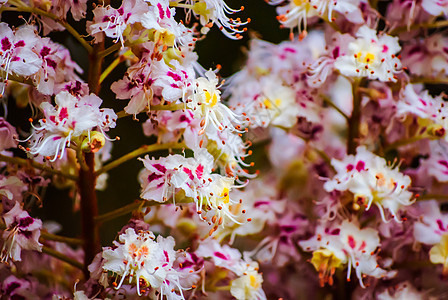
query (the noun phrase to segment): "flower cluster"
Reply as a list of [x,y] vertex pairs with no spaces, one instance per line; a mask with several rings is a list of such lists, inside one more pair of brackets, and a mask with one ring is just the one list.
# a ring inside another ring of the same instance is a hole
[[[124,1],[50,0],[40,1],[0,1],[0,237],[0,297],[7,299],[240,299],[437,299],[446,297],[446,281],[448,277],[448,114],[444,89],[448,82],[448,6],[446,0],[394,0],[383,2],[359,0],[267,0],[278,17],[253,23],[244,14],[253,6],[232,8],[222,0],[132,0]],[[244,43],[245,58],[224,67],[206,62],[219,61],[222,57],[203,57],[207,49],[216,56],[215,45],[234,58],[239,57],[220,41],[213,43],[214,32],[227,43]],[[242,39],[249,26],[262,33]],[[290,39],[283,41],[274,24],[285,30]],[[261,39],[275,34],[276,42]],[[263,7],[256,3],[257,15]]]

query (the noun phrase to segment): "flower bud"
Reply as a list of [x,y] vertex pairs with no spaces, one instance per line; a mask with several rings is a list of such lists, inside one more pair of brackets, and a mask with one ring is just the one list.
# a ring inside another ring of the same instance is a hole
[[105,145],[105,139],[104,135],[100,132],[94,131],[92,131],[90,135],[90,139],[87,137],[85,137],[81,144],[81,148],[83,152],[91,152],[95,153]]
[[446,131],[444,127],[441,125],[437,124],[433,124],[433,125],[428,126],[427,131],[428,134],[432,136],[438,137],[442,137],[445,136]]

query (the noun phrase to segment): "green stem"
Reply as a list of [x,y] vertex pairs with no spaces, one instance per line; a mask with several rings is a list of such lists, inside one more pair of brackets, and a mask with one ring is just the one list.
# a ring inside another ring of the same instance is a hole
[[348,123],[348,129],[347,150],[347,154],[355,154],[357,146],[358,146],[358,142],[360,135],[359,129],[361,120],[361,98],[358,89],[360,85],[360,79],[355,79],[352,85],[353,103],[353,110],[351,116],[347,119]]
[[97,55],[99,57],[103,58],[107,56],[112,53],[121,49],[122,45],[122,44],[118,42],[104,50],[99,52]]
[[399,33],[408,31],[426,28],[428,29],[435,28],[439,28],[448,26],[448,20],[443,20],[443,21],[424,23],[416,24],[412,24],[409,28],[409,30],[407,25],[398,27],[389,32],[389,35],[395,35]]
[[89,54],[92,53],[93,49],[85,39],[69,24],[64,20],[60,19],[58,16],[35,7],[23,6],[19,7],[0,7],[0,15],[4,11],[29,12],[27,13],[37,14],[42,16],[47,17],[57,22],[63,26],[75,39],[79,41],[82,46],[86,49]]
[[[174,111],[179,110],[186,109],[186,104],[184,104],[180,103],[182,104],[177,104],[159,105],[151,105],[149,110],[152,111],[165,110]],[[124,118],[122,117],[132,116],[132,114],[129,114],[124,111],[121,111],[117,113],[118,118]]]
[[142,155],[146,153],[162,150],[171,149],[182,149],[187,147],[184,143],[178,143],[172,142],[174,143],[158,144],[148,145],[144,145],[133,151],[124,155],[116,160],[104,166],[95,172],[95,175],[98,176],[103,173],[107,172],[112,169],[130,160]]
[[[132,212],[133,211],[144,207],[160,205],[167,204],[172,204],[172,201],[161,202],[144,200],[136,200],[135,202],[124,206],[96,217],[95,220],[96,223],[103,223],[114,219]],[[175,200],[175,204],[180,204],[191,203],[194,199],[186,197],[184,192],[183,191],[176,193]]]
[[79,269],[83,270],[83,264],[51,248],[46,246],[43,246],[42,248],[42,252],[46,254],[56,258],[69,264]]
[[438,137],[437,137],[426,135],[419,135],[409,138],[402,139],[385,146],[384,151],[385,152],[386,152],[393,149],[419,141],[423,139],[428,139],[435,140],[440,138]]
[[448,78],[435,78],[422,77],[418,78],[415,78],[411,79],[411,83],[415,83],[432,84],[443,84],[448,85]]
[[77,176],[63,172],[59,170],[56,170],[48,166],[39,163],[29,159],[25,159],[16,157],[11,157],[0,154],[0,161],[2,161],[14,164],[26,166],[31,166],[37,169],[39,169],[45,171],[54,175],[58,175],[72,180],[77,180]]
[[324,102],[333,108],[345,118],[347,122],[349,119],[349,117],[333,102],[326,96],[324,95],[322,95],[322,98]]
[[128,55],[132,54],[132,51],[128,50],[128,51],[116,58],[103,72],[100,77],[99,82],[102,83],[107,76],[122,62],[125,60]]
[[89,168],[86,163],[84,156],[84,153],[80,147],[78,147],[78,149],[76,151],[77,156],[77,160],[82,170],[87,171],[89,170]]
[[193,9],[194,6],[192,5],[185,4],[183,3],[175,2],[171,2],[168,4],[172,7],[177,7],[182,8]]
[[417,198],[417,201],[426,201],[431,200],[444,201],[448,201],[448,195],[436,194],[424,194]]
[[99,215],[95,218],[95,222],[98,223],[102,223],[116,218],[127,214],[142,207],[146,206],[145,203],[149,201],[142,200],[138,200],[138,201],[127,205],[109,212],[101,215]]
[[55,241],[64,243],[69,244],[74,246],[78,246],[83,244],[83,242],[81,239],[73,238],[66,237],[53,234],[47,232],[41,231],[41,235],[40,237],[45,240]]

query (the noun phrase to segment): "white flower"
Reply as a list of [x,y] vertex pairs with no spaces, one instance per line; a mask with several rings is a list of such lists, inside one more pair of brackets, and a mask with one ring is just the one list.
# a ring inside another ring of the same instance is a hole
[[231,293],[237,300],[250,299],[255,299],[257,300],[266,299],[265,293],[262,289],[262,285],[263,279],[260,273],[258,273],[258,263],[251,260],[245,256],[242,260],[241,253],[236,249],[234,249],[227,245],[220,245],[216,240],[209,238],[202,242],[196,251],[196,255],[206,258],[212,258],[214,265],[231,271],[238,277],[231,282]]
[[151,159],[147,156],[142,160],[145,166],[139,177],[142,188],[141,198],[149,200],[154,200],[160,202],[164,202],[171,198],[175,201],[175,195],[180,190],[185,191],[185,196],[193,199],[196,204],[196,211],[200,214],[200,218],[208,221],[210,225],[215,225],[210,232],[211,235],[220,225],[224,226],[225,217],[237,223],[235,217],[230,210],[231,205],[238,202],[230,199],[229,193],[234,186],[234,178],[230,177],[225,177],[218,174],[211,174],[214,160],[206,149],[200,149],[195,151],[195,157],[186,158],[180,155],[172,155],[157,160]]
[[436,200],[430,200],[430,201],[419,202],[420,213],[420,217],[418,221],[414,223],[414,237],[416,241],[429,245],[433,245],[429,253],[431,262],[435,264],[443,264],[443,274],[448,275],[448,214],[442,214],[439,205]]
[[426,89],[418,94],[415,89],[418,87],[408,84],[404,90],[403,96],[397,104],[397,116],[405,116],[408,114],[412,114],[422,119],[424,126],[430,125],[432,131],[431,133],[437,136],[445,136],[445,140],[448,140],[448,135],[444,135],[448,129],[448,107],[443,99],[443,96],[431,97]]
[[382,219],[386,222],[384,211],[385,208],[390,212],[396,221],[401,221],[398,213],[400,209],[410,205],[415,201],[412,194],[408,189],[411,183],[410,177],[401,173],[395,168],[388,165],[385,159],[370,152],[364,147],[358,147],[356,156],[348,155],[341,161],[333,159],[331,163],[337,173],[332,179],[324,184],[325,191],[331,191],[335,190],[342,191],[349,191],[353,193],[355,201],[360,202],[366,206],[366,210],[369,210],[372,204],[376,205],[381,213]]
[[422,170],[426,170],[428,174],[436,178],[437,181],[442,182],[448,182],[448,144],[446,140],[436,140],[432,141],[429,141],[429,150],[430,148],[429,158],[421,161],[421,166]]
[[[0,67],[3,71],[1,74],[5,81],[8,79],[8,75],[12,72],[20,76],[29,76],[38,72],[42,64],[42,61],[38,55],[32,50],[39,38],[35,32],[34,27],[28,25],[19,27],[14,33],[6,23],[0,23]],[[3,94],[4,90],[0,92]]]
[[[198,143],[203,143],[202,147],[205,147],[214,157],[216,161],[216,165],[220,167],[221,173],[231,177],[235,177],[236,182],[243,184],[242,178],[253,178],[256,174],[249,174],[249,172],[246,168],[250,166],[250,163],[244,162],[245,158],[249,156],[251,152],[250,151],[246,153],[247,148],[250,146],[250,142],[244,142],[239,134],[228,129],[220,131],[213,127],[209,126],[205,133],[205,138]],[[199,146],[197,145],[192,145],[191,149]],[[205,144],[202,142],[206,140]]]
[[430,245],[436,244],[440,242],[443,235],[448,235],[448,214],[442,214],[439,205],[436,200],[426,201],[418,202],[418,206],[420,214],[419,220],[414,223],[414,237],[416,241],[422,243]]
[[[230,244],[234,241],[236,236],[245,236],[260,233],[268,222],[276,220],[276,214],[284,212],[287,204],[285,200],[278,200],[277,190],[272,183],[272,178],[268,177],[269,178],[251,180],[244,190],[235,190],[231,192],[231,197],[234,199],[243,199],[242,203],[232,204],[229,209],[236,216],[236,218],[240,223],[232,222],[217,232],[216,236],[221,240],[230,234]],[[239,212],[245,212],[242,214]]]
[[260,125],[264,123],[264,127],[270,124],[276,126],[287,128],[290,128],[296,124],[297,118],[300,114],[300,110],[296,98],[296,94],[293,89],[284,85],[279,81],[270,78],[264,81],[262,93],[261,105],[259,105],[259,116],[261,121]]
[[[120,243],[114,241],[115,248],[103,248],[102,256],[104,260],[103,269],[114,273],[121,277],[120,282],[113,285],[119,290],[126,277],[129,277],[129,283],[136,284],[138,294],[141,295],[140,285],[149,286],[158,290],[161,294],[163,300],[163,295],[167,295],[168,299],[178,298],[184,299],[182,293],[183,288],[180,283],[180,276],[186,275],[179,272],[173,268],[173,264],[176,258],[176,253],[174,250],[175,241],[172,237],[165,238],[158,236],[156,240],[153,232],[139,232],[137,235],[133,228],[129,228],[119,237]],[[175,293],[177,290],[180,294]]]
[[[51,162],[64,156],[66,147],[70,147],[73,142],[77,147],[81,147],[82,137],[87,137],[88,141],[91,141],[90,132],[96,129],[104,135],[104,132],[115,126],[116,115],[112,109],[99,109],[102,100],[93,94],[79,99],[64,91],[55,96],[56,107],[46,101],[40,105],[46,118],[39,120],[39,126],[33,126],[34,131],[29,138],[31,147],[26,150],[33,155],[38,154],[48,158],[52,157]],[[103,146],[104,142],[100,145],[92,144],[92,147],[99,147],[96,150]],[[99,140],[105,138],[98,136]],[[97,140],[92,140],[93,144]]]
[[210,176],[214,159],[205,149],[195,150],[195,157],[186,158],[181,155],[171,155],[157,159],[150,159],[147,155],[144,159],[140,159],[143,163],[145,168],[139,176],[142,187],[141,198],[148,200],[153,200],[159,202],[163,202],[175,196],[178,188],[184,190],[186,196],[196,198],[198,191],[200,191],[204,185],[208,185],[208,177]]
[[169,7],[169,1],[165,0],[144,0],[150,3],[149,11],[142,16],[141,21],[142,25],[146,28],[155,30],[154,35],[154,41],[157,45],[160,43],[169,46],[176,46],[179,44],[182,46],[187,46],[193,42],[193,36],[192,31],[184,26],[183,23],[179,23],[174,19],[175,9]]
[[202,119],[201,125],[204,130],[200,132],[201,135],[210,124],[219,130],[227,128],[233,131],[239,131],[235,128],[234,124],[242,125],[242,118],[234,113],[226,106],[221,101],[220,92],[218,89],[218,79],[216,75],[213,71],[210,70],[205,73],[206,77],[200,77],[196,79],[194,94],[191,99],[187,99],[187,107],[193,110],[195,118]]
[[444,0],[422,0],[421,6],[422,4],[423,9],[431,15],[436,16],[442,15],[443,13],[444,17],[448,17],[448,1]]
[[244,32],[244,28],[241,28],[249,23],[249,19],[245,22],[240,21],[240,18],[229,18],[228,15],[236,13],[245,9],[242,6],[240,10],[230,8],[223,0],[198,0],[200,1],[187,0],[186,2],[191,5],[191,9],[188,13],[192,12],[197,18],[199,15],[199,20],[202,26],[201,31],[202,34],[206,34],[214,22],[219,28],[228,38],[235,39],[241,39],[242,37],[240,34]]
[[[362,12],[359,6],[360,6],[361,0],[290,0],[287,5],[278,7],[277,11],[279,15],[277,18],[281,23],[283,25],[288,28],[293,28],[298,27],[299,31],[307,29],[307,19],[318,16],[329,21],[334,21],[333,14],[333,10],[344,16],[348,21],[359,24],[364,22]],[[273,0],[268,2],[274,6],[283,2],[279,0]]]
[[352,77],[366,77],[370,79],[377,79],[381,81],[396,81],[395,74],[401,71],[401,61],[396,57],[396,53],[400,51],[401,48],[398,42],[398,37],[394,37],[384,34],[378,36],[375,30],[363,25],[356,34],[357,39],[348,45],[348,53],[337,58],[334,64],[335,68],[339,70],[344,75]]
[[380,300],[399,300],[403,299],[422,300],[428,299],[429,300],[435,300],[436,298],[429,297],[425,292],[418,291],[410,282],[406,281],[394,286],[391,288],[385,290],[381,293],[377,294],[375,299]]
[[332,277],[336,269],[341,267],[347,264],[348,269],[347,274],[347,280],[350,280],[351,269],[354,268],[360,284],[364,289],[363,276],[364,274],[378,278],[395,275],[394,273],[386,271],[378,267],[376,259],[375,250],[380,246],[380,241],[377,230],[371,228],[361,229],[355,223],[344,220],[340,225],[327,228],[321,225],[318,225],[315,236],[309,240],[299,242],[299,245],[306,251],[313,251],[313,255],[311,262],[319,274],[321,287],[328,282],[331,286],[333,282]]
[[93,22],[86,27],[89,33],[95,36],[95,41],[100,43],[103,39],[102,32],[107,36],[115,39],[115,43],[119,41],[124,45],[123,33],[128,25],[141,21],[142,16],[148,9],[148,5],[141,0],[126,0],[117,10],[109,5],[105,7],[99,5],[93,10],[94,16]]
[[260,300],[266,299],[266,296],[262,288],[263,279],[262,275],[258,271],[259,267],[257,262],[253,262],[245,263],[244,261],[239,264],[240,271],[239,269],[237,275],[241,276],[231,282],[230,292],[236,299],[241,300],[249,299]]

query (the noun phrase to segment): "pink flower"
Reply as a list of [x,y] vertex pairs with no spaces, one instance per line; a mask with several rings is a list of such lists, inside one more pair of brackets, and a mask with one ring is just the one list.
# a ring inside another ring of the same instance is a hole
[[2,117],[0,117],[0,152],[1,152],[7,149],[17,147],[18,142],[17,137],[18,139],[18,135],[16,129],[11,125]]
[[[27,25],[19,27],[16,31],[12,31],[6,23],[0,23],[0,67],[6,75],[4,80],[8,80],[8,76],[11,72],[19,76],[29,76],[35,74],[39,69],[42,63],[41,58],[32,50],[39,38],[35,32],[34,27]],[[3,94],[4,90],[1,93]]]
[[[80,148],[84,138],[91,139],[90,133],[95,129],[103,134],[111,128],[115,127],[115,120],[118,118],[112,109],[99,109],[102,100],[94,94],[78,98],[64,91],[55,96],[56,107],[46,101],[40,105],[46,118],[39,120],[39,126],[33,126],[34,131],[29,138],[31,146],[28,150],[33,155],[39,154],[45,157],[53,157],[52,161],[61,158],[65,155],[65,149],[71,146]],[[102,147],[105,143],[102,143],[98,149]]]
[[2,261],[6,261],[10,259],[14,261],[21,261],[21,250],[31,250],[42,251],[42,244],[39,243],[40,231],[42,227],[42,220],[31,218],[28,213],[21,208],[21,207],[18,201],[15,205],[10,211],[3,215],[4,222],[7,228],[3,233],[4,244],[3,245],[1,256]]
[[136,22],[140,22],[143,14],[148,11],[148,7],[146,3],[141,0],[129,0],[124,2],[117,10],[109,5],[105,7],[99,5],[93,10],[94,16],[93,22],[88,27],[88,32],[95,36],[95,42],[101,42],[103,38],[99,33],[104,32],[107,37],[114,38],[116,42],[120,41],[123,45],[124,43],[123,33],[127,26]]

